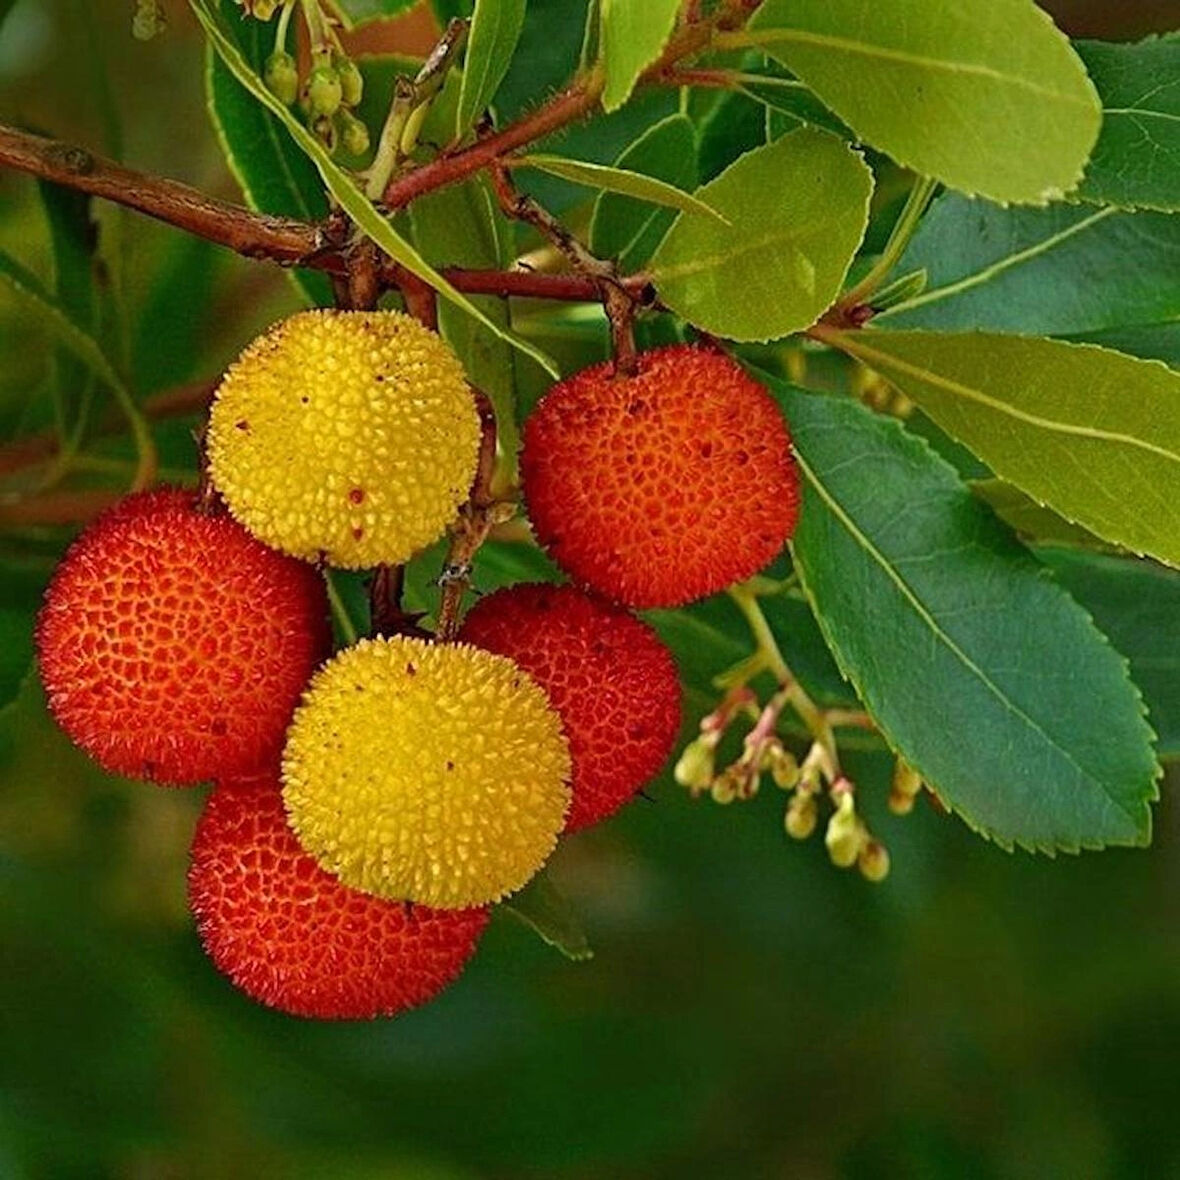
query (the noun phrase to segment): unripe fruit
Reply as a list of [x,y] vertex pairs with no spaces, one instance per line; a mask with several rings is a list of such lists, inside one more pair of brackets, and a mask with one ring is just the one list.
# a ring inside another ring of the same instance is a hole
[[362,1019],[390,1015],[430,1000],[457,976],[473,952],[489,917],[486,908],[441,911],[380,899],[347,887],[323,870],[300,848],[284,814],[277,775],[272,774],[221,783],[208,798],[195,832],[188,880],[190,905],[204,947],[218,969],[253,999],[293,1015],[323,1019]]
[[351,568],[400,563],[440,536],[469,492],[477,464],[480,428],[474,401],[459,361],[443,339],[403,313],[314,311],[294,315],[251,344],[222,380],[211,412],[207,443],[212,477],[234,516],[261,540],[292,555]]
[[671,751],[680,726],[681,690],[674,658],[652,628],[622,608],[568,586],[528,584],[500,590],[482,599],[468,614],[459,638],[514,660],[539,683],[561,718],[573,762],[572,803],[565,830],[576,831],[611,815],[657,774]]
[[785,421],[768,393],[727,356],[698,347],[676,345],[641,353],[636,376],[617,376],[609,362],[584,370],[559,383],[544,397],[525,425],[522,470],[525,500],[540,543],[574,580],[633,607],[675,606],[708,595],[756,573],[776,556],[794,528],[798,507],[798,484]]
[[308,77],[306,93],[310,112],[314,116],[330,117],[336,114],[341,105],[343,94],[342,84],[337,70],[329,65],[314,66]]
[[381,896],[448,908],[486,904],[525,885],[552,851],[569,807],[570,758],[560,721],[541,688],[513,661],[464,644],[438,644],[405,637],[362,641],[338,654],[315,675],[291,724],[283,757],[284,794],[292,825],[305,849],[346,884]]
[[278,756],[289,719],[310,674],[329,649],[328,607],[322,579],[313,569],[264,547],[228,516],[202,514],[191,491],[165,489],[129,497],[94,522],[66,553],[47,591],[37,628],[38,659],[50,710],[68,735],[110,772],[173,784],[188,784],[254,769]]
[[299,82],[297,66],[294,57],[283,51],[277,50],[266,60],[264,76],[268,88],[284,105],[291,105],[297,99]]

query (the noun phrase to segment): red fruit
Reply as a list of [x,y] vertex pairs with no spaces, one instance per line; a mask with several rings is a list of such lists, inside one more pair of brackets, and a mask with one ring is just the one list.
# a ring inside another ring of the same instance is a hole
[[674,659],[652,628],[622,608],[569,586],[527,583],[498,591],[478,602],[465,619],[460,639],[512,659],[539,683],[562,719],[573,763],[572,803],[565,831],[573,831],[595,823],[616,811],[658,772],[674,746],[681,720],[681,689]]
[[393,1014],[431,999],[456,977],[472,953],[489,917],[489,909],[439,910],[382,899],[344,886],[303,852],[286,820],[277,771],[264,775],[220,784],[209,797],[196,829],[188,880],[190,904],[203,945],[218,969],[253,999],[293,1015],[323,1019],[364,1019]]
[[610,362],[588,368],[555,385],[525,423],[522,468],[524,494],[537,536],[554,560],[578,582],[634,607],[676,606],[710,594],[755,574],[777,555],[795,527],[799,488],[786,425],[773,399],[738,364],[719,352],[678,344],[639,354],[637,375],[616,377]]
[[166,488],[129,497],[98,518],[71,546],[50,583],[37,625],[38,658],[51,712],[70,738],[111,772],[173,784],[186,784],[256,769],[278,759],[287,723],[313,670],[329,650],[328,608],[323,580],[313,568],[266,548],[229,517],[198,512],[194,493]]

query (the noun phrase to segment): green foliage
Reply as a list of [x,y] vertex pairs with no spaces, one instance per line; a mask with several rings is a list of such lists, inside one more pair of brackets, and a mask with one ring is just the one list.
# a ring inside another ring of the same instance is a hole
[[1093,87],[1067,41],[1030,0],[994,0],[988,4],[948,5],[941,0],[903,0],[890,4],[865,4],[857,0],[766,0],[749,23],[749,39],[788,67],[864,140],[920,174],[932,176],[957,189],[1001,201],[1042,204],[1074,188],[1099,132],[1100,109]]
[[1083,552],[1073,549],[1040,548],[1036,555],[1052,569],[1058,581],[1089,611],[1116,649],[1129,660],[1132,677],[1142,691],[1149,707],[1149,719],[1158,736],[1157,749],[1162,758],[1180,756],[1180,652],[1173,640],[1180,632],[1180,573],[1147,561]]
[[1180,37],[1172,36],[1129,45],[1089,41],[1078,42],[1076,48],[1099,93],[1103,108],[1102,130],[1077,194],[1100,204],[1166,210],[1180,210],[1180,70]]
[[708,331],[740,341],[765,341],[809,326],[835,298],[864,232],[872,183],[870,171],[859,156],[838,139],[815,129],[801,129],[743,156],[696,194],[732,222],[728,227],[693,214],[681,214],[651,260],[651,271],[662,301],[686,319]]
[[975,828],[1000,843],[1047,851],[1147,843],[1157,769],[1138,693],[1128,678],[1125,664],[1071,599],[1040,574],[1036,563],[964,488],[952,469],[897,424],[850,402],[779,387],[775,388],[791,421],[806,488],[803,513],[791,548],[812,604],[837,660],[891,743],[950,807]]
[[509,67],[522,31],[526,8],[526,0],[477,0],[470,32],[456,120],[456,135],[460,137],[470,129],[480,115],[491,103]]
[[620,167],[611,167],[550,155],[534,154],[519,156],[515,166],[535,168],[585,186],[712,220],[719,225],[728,227],[732,223],[708,204],[696,197],[659,178]]
[[1172,564],[1180,564],[1180,499],[1173,495],[1180,463],[1180,375],[1161,365],[1090,346],[1049,340],[985,334],[943,334],[916,332],[840,334],[838,344],[891,380],[948,433],[972,449],[997,474],[1064,516],[1107,540]]
[[615,111],[627,101],[641,73],[659,57],[672,31],[681,0],[601,0],[600,45],[605,77],[602,105],[607,112]]
[[1109,206],[1057,204],[1044,209],[1004,208],[951,193],[937,199],[898,265],[898,274],[920,269],[927,273],[926,289],[882,313],[874,322],[892,328],[973,329],[1053,335],[1092,333],[1110,328],[1170,321],[1180,315],[1180,218],[1156,213],[1126,213]]
[[331,5],[342,19],[346,27],[352,28],[368,22],[384,19],[407,11],[414,6],[417,0],[330,0]]
[[594,954],[576,913],[569,902],[552,881],[549,874],[543,873],[533,879],[527,887],[512,897],[505,908],[539,936],[545,942],[573,961],[583,962],[592,958]]
[[[647,261],[672,224],[675,215],[666,208],[655,208],[632,197],[604,190],[595,204],[589,232],[589,246],[597,255],[615,259],[625,273],[636,270]],[[695,135],[691,121],[684,115],[677,114],[656,122],[619,156],[615,163],[617,168],[654,177],[683,191],[696,188],[698,182]]]
[[[235,76],[212,46],[207,51],[206,83],[210,116],[222,145],[226,161],[250,207],[260,212],[309,220],[325,217],[328,209],[324,188],[310,159],[290,138],[279,119]],[[260,74],[273,40],[269,28],[256,21],[242,21],[234,0],[220,0],[227,36],[231,36],[254,72]],[[312,306],[326,306],[332,303],[331,285],[324,275],[297,269],[293,276]]]

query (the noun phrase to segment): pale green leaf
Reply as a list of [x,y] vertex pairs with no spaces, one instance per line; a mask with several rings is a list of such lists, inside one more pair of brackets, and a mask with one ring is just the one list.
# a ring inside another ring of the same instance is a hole
[[995,513],[1027,543],[1054,545],[1109,552],[1125,552],[1085,529],[1066,520],[1051,509],[1039,503],[1017,488],[1003,480],[991,477],[971,481],[969,485],[975,495],[990,506]]
[[970,194],[980,193],[997,201],[1042,204],[1071,190],[1079,180],[1102,123],[1099,101],[1079,59],[1045,13],[1029,0],[990,0],[986,3],[948,3],[944,0],[893,0],[889,3],[866,3],[862,0],[767,0],[753,15],[743,39],[759,46],[790,69],[861,138],[910,168]]
[[729,227],[732,223],[728,218],[698,197],[683,191],[671,184],[644,173],[551,155],[531,154],[514,158],[511,162],[514,167],[531,167],[588,187],[596,188],[709,219],[715,223]]
[[566,898],[555,886],[547,873],[540,873],[521,891],[502,903],[505,908],[540,937],[544,942],[560,951],[564,956],[574,961],[586,961],[593,958],[593,953],[579,918]]
[[872,332],[825,333],[825,338],[881,374],[920,406],[942,429],[971,449],[998,475],[1069,520],[1129,550],[1180,566],[1180,374],[1157,362],[1140,360],[1090,345],[1004,335]]
[[[674,212],[665,208],[655,208],[629,197],[604,191],[596,201],[589,231],[590,249],[600,257],[613,258],[624,272],[636,271],[646,263],[674,220]],[[683,191],[696,188],[698,182],[695,133],[691,120],[680,113],[661,120],[650,127],[617,158],[616,167],[658,178]]]
[[459,307],[530,356],[556,377],[560,375],[552,361],[541,351],[488,319],[481,310],[427,263],[365,196],[352,177],[334,162],[323,146],[265,86],[245,60],[210,7],[209,0],[190,0],[190,5],[216,50],[238,80],[279,117],[296,143],[315,165],[329,191],[352,221],[387,254]]
[[698,216],[681,214],[651,260],[652,276],[663,302],[692,323],[714,334],[742,341],[766,341],[810,326],[835,299],[864,233],[873,178],[862,158],[834,135],[805,127],[741,157],[696,194],[733,222],[729,227]]
[[1000,843],[1047,851],[1148,843],[1157,769],[1141,699],[1128,677],[1125,663],[1082,611],[960,482],[954,470],[894,419],[874,414],[852,399],[810,394],[773,383],[789,418],[804,485],[803,510],[792,544],[795,562],[828,644],[889,743],[913,765],[943,801],[975,828]]
[[936,200],[898,264],[898,273],[922,268],[927,273],[924,290],[875,317],[874,326],[947,330],[978,329],[1045,335],[1089,333],[1115,327],[1163,322],[1180,317],[1180,217],[1152,212],[1127,212],[1081,204],[1057,204],[1043,209],[1007,208],[949,193]]
[[456,136],[462,137],[491,102],[506,73],[521,34],[526,10],[526,0],[477,0],[469,36],[457,113]]
[[614,111],[626,102],[642,72],[658,58],[673,30],[681,0],[601,0],[600,49],[605,76],[602,104],[607,112]]
[[1129,45],[1085,40],[1075,45],[1099,93],[1103,109],[1102,130],[1077,195],[1102,204],[1180,211],[1180,37],[1172,36]]

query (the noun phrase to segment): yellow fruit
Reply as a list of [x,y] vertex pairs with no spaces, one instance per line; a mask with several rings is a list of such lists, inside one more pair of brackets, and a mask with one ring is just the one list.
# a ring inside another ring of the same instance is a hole
[[208,447],[211,476],[234,516],[261,541],[292,555],[348,568],[400,563],[442,534],[469,492],[478,459],[479,419],[461,364],[443,339],[403,313],[312,311],[291,316],[251,344],[222,380],[209,418]]
[[416,638],[367,639],[339,653],[315,675],[292,722],[283,759],[284,796],[291,823],[305,850],[345,884],[388,898],[413,901],[438,908],[458,908],[492,902],[524,885],[548,857],[564,824],[570,800],[570,757],[559,719],[542,690],[512,660],[463,644],[433,644]]

